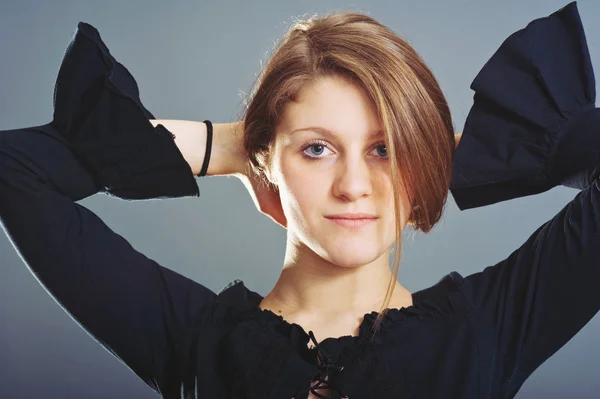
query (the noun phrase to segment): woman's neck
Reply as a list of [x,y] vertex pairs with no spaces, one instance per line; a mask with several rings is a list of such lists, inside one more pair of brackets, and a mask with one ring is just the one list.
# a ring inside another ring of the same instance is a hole
[[[377,259],[369,264],[359,266],[347,267],[335,265],[327,261],[316,254],[306,246],[297,246],[288,244],[283,269],[279,278],[271,292],[266,296],[261,304],[261,308],[268,308],[277,313],[290,314],[313,313],[323,315],[345,313],[355,313],[362,314],[374,311],[379,311],[385,297],[390,279],[394,278],[388,266],[389,250]],[[412,305],[412,297],[410,293],[396,281],[391,303],[387,306],[392,308]]]

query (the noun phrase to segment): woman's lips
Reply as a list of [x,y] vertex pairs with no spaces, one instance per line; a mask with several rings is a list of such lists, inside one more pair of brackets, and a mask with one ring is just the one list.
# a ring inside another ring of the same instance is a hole
[[359,229],[368,225],[371,223],[376,221],[376,218],[355,218],[351,219],[347,218],[332,218],[328,217],[329,220],[342,227],[353,229]]

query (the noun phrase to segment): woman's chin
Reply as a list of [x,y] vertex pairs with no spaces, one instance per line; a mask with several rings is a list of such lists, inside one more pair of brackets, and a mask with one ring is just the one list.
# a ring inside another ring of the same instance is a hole
[[380,248],[363,244],[363,245],[337,246],[329,250],[326,257],[330,262],[341,267],[346,267],[350,268],[359,267],[373,262],[379,258],[382,254]]

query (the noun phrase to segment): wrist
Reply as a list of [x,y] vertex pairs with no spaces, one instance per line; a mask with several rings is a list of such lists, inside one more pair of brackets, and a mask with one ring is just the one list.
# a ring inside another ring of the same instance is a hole
[[246,155],[243,146],[243,122],[238,122],[213,124],[213,133],[211,154],[207,171],[207,175],[236,175],[245,173]]

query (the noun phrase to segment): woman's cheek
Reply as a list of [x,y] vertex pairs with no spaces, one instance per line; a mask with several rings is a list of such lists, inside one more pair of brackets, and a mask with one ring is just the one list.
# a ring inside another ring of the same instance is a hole
[[321,178],[313,171],[296,167],[294,168],[282,169],[282,181],[280,187],[280,192],[283,206],[286,216],[293,220],[295,225],[303,225],[310,224],[309,220],[324,212],[322,201],[323,193],[326,188]]

